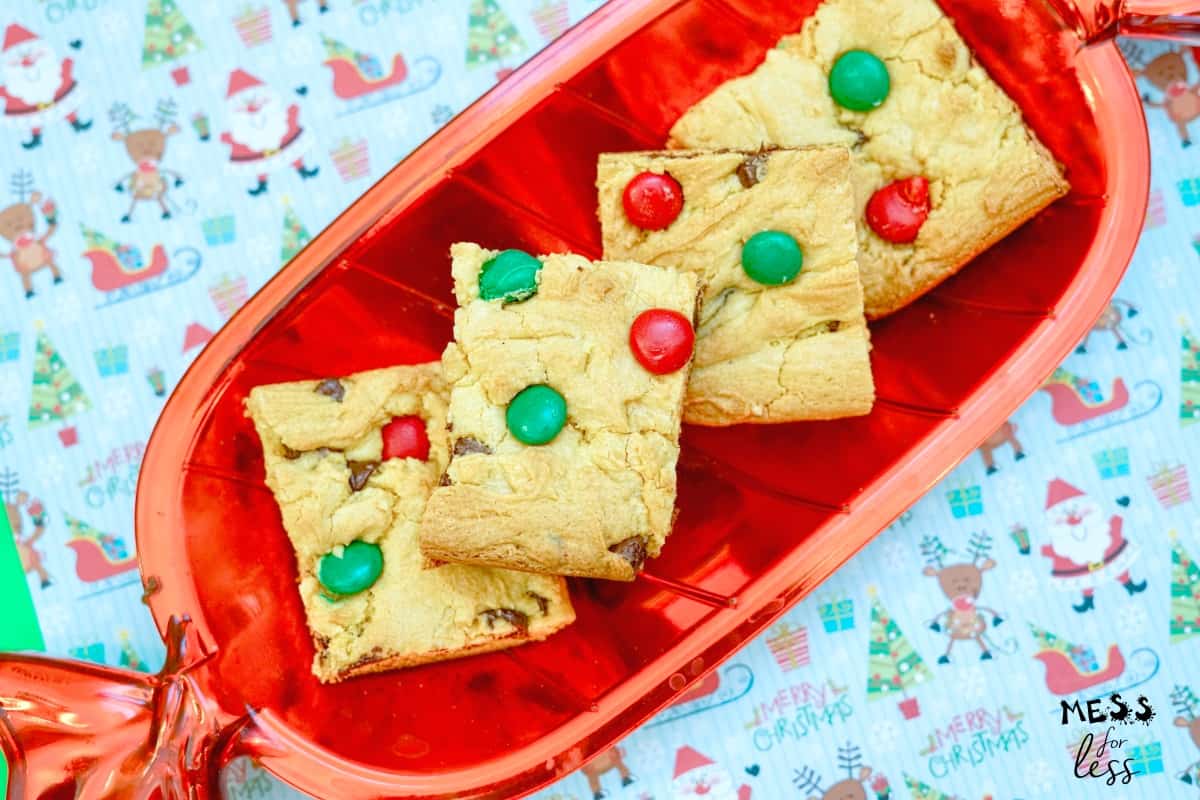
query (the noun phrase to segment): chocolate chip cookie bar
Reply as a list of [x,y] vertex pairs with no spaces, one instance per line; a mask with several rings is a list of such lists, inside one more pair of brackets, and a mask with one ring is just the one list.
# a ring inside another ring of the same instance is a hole
[[429,494],[447,464],[446,390],[439,362],[369,371],[342,378],[258,386],[252,390],[245,406],[262,440],[267,482],[279,505],[285,529],[297,554],[300,592],[316,651],[312,671],[323,682],[336,682],[352,676],[501,649],[544,638],[573,621],[574,615],[562,578],[481,567],[447,564],[430,568],[418,547],[417,528]]
[[862,276],[867,317],[878,318],[898,310],[941,282],[1069,189],[1058,163],[1024,123],[1019,109],[976,61],[952,23],[932,0],[824,0],[797,34],[785,37],[752,74],[727,82],[684,114],[671,131],[671,146],[683,148],[745,148],[839,143],[851,146]]
[[451,446],[450,463],[431,496],[420,529],[421,548],[432,560],[467,562],[557,574],[632,580],[646,558],[658,555],[673,523],[682,403],[693,349],[697,283],[695,275],[629,262],[591,262],[577,255],[532,256],[514,249],[496,253],[469,243],[452,247],[452,268],[457,301],[453,342],[442,358],[451,387],[448,416]]
[[695,356],[684,407],[685,422],[707,425],[825,419],[866,414],[872,409],[874,390],[868,354],[869,342],[857,262],[849,152],[844,146],[750,152],[642,152],[601,154],[598,166],[599,212],[606,258],[629,259],[695,273],[703,286]]

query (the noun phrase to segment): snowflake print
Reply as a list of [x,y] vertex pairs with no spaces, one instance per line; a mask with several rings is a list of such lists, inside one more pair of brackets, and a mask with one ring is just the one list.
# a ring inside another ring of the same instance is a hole
[[1005,498],[1010,506],[1014,506],[1026,502],[1028,495],[1026,486],[1026,482],[1014,476],[1002,476],[996,482],[998,492],[998,496]]
[[133,322],[132,331],[134,340],[143,343],[153,345],[160,341],[163,333],[163,326],[160,315],[141,315]]
[[1117,629],[1123,637],[1129,637],[1141,634],[1145,629],[1147,621],[1147,613],[1141,605],[1127,605],[1118,609],[1115,616],[1115,622]]
[[1164,289],[1177,287],[1180,269],[1178,263],[1170,257],[1162,257],[1155,260],[1151,268],[1154,282],[1157,288]]
[[101,166],[105,161],[98,149],[93,146],[81,145],[72,151],[70,166],[71,172],[75,174],[89,176],[97,174]]
[[987,678],[982,668],[977,665],[972,665],[960,670],[956,678],[960,696],[970,699],[982,698],[987,693],[988,687]]
[[868,741],[872,752],[891,753],[896,751],[901,737],[901,731],[895,723],[886,720],[873,722],[868,733]]
[[117,444],[117,440],[118,432],[114,426],[108,425],[102,425],[96,427],[94,431],[97,443],[103,447],[110,447]]
[[911,557],[911,550],[905,543],[895,538],[883,543],[882,552],[885,564],[892,569],[903,569],[910,565]]
[[310,40],[304,37],[296,37],[289,41],[284,48],[283,59],[285,62],[293,65],[307,65],[315,60],[314,45]]
[[443,17],[430,25],[428,29],[428,36],[430,48],[434,50],[457,48],[462,38],[461,26],[456,18],[448,17]]
[[1038,579],[1030,568],[1022,568],[1013,573],[1008,579],[1007,584],[1007,593],[1014,597],[1027,597],[1036,593],[1038,586]]
[[78,295],[73,293],[64,293],[63,296],[57,299],[55,309],[55,315],[58,320],[68,324],[74,324],[79,320],[83,311],[83,304]]
[[223,184],[218,178],[210,176],[200,179],[193,184],[194,189],[202,198],[215,198],[223,195]]
[[1152,525],[1154,520],[1154,516],[1156,512],[1154,508],[1142,505],[1129,514],[1129,522],[1133,525],[1135,529],[1142,528]]
[[[1029,681],[1028,674],[1022,670],[1014,670],[1004,676],[1004,686],[1019,693],[1029,685]],[[1013,641],[1009,639],[1009,644]]]
[[117,11],[108,11],[98,15],[96,23],[98,31],[104,40],[114,40],[122,38],[126,33],[129,23],[127,16]]
[[59,650],[66,652],[66,642],[71,639],[71,630],[72,624],[79,616],[69,603],[56,603],[49,602],[40,604],[37,608],[37,617],[39,626],[43,634],[48,650],[52,652]]
[[65,465],[60,455],[56,452],[51,451],[40,457],[40,462],[36,468],[38,475],[38,484],[45,486],[54,486],[59,484],[63,481],[65,472]]
[[102,401],[105,415],[111,419],[126,419],[136,412],[136,400],[131,390],[125,387],[121,387],[108,391]]
[[1049,791],[1053,786],[1057,775],[1056,771],[1044,760],[1039,759],[1030,763],[1024,771],[1024,781],[1027,787],[1042,793]]
[[1077,628],[1081,639],[1088,641],[1094,641],[1100,638],[1101,634],[1094,619],[1088,618],[1078,623]]
[[393,104],[383,115],[383,126],[388,136],[394,139],[402,139],[409,133],[410,123],[410,118],[409,114],[402,104]]
[[256,266],[271,264],[278,255],[278,245],[274,238],[264,233],[252,235],[247,241],[246,250],[250,261]]

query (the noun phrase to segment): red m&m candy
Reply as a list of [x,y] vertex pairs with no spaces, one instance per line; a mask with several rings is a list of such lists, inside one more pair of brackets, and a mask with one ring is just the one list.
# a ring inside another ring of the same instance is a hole
[[428,459],[430,444],[426,429],[426,423],[420,416],[411,416],[395,417],[382,429],[383,446],[382,455],[383,460],[395,458],[413,458],[424,461]]
[[929,184],[926,178],[918,176],[896,181],[876,191],[866,206],[866,219],[871,229],[884,240],[897,244],[913,242],[917,236],[930,211]]
[[661,230],[669,227],[680,214],[683,204],[683,191],[681,185],[671,175],[642,172],[629,181],[623,193],[623,203],[626,216],[633,225],[645,230]]
[[641,313],[635,320],[630,329],[630,347],[635,357],[646,370],[654,374],[667,374],[677,371],[687,364],[693,352],[694,332],[690,320],[676,311],[664,309],[651,309]]

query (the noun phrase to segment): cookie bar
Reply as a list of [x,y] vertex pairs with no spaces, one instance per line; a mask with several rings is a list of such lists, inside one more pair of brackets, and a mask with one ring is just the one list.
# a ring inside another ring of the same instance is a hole
[[725,83],[683,115],[672,129],[670,146],[684,148],[747,148],[839,143],[852,146],[861,267],[867,317],[878,318],[898,310],[942,281],[1069,189],[1058,163],[1024,123],[1019,109],[974,59],[952,23],[932,0],[824,0],[797,34],[785,37],[752,74]]
[[[849,152],[844,146],[755,152],[644,152],[601,154],[598,167],[599,212],[606,258],[629,259],[694,272],[704,286],[697,330],[696,352],[684,408],[684,422],[707,425],[825,419],[869,413],[875,395],[868,354],[869,340],[857,263]],[[658,219],[649,220],[644,212],[656,209],[665,188],[667,196],[680,196]]]
[[693,348],[692,322],[697,302],[696,276],[630,262],[591,262],[577,255],[530,256],[519,251],[490,252],[471,243],[452,247],[452,268],[457,301],[453,342],[442,358],[451,387],[448,418],[453,452],[445,475],[431,496],[420,530],[421,548],[431,559],[493,565],[557,574],[632,580],[646,558],[657,556],[672,526],[683,397]]
[[300,592],[316,651],[312,672],[323,682],[334,682],[357,675],[505,648],[546,637],[575,619],[562,578],[496,569],[448,564],[429,569],[418,547],[417,526],[428,496],[447,463],[446,392],[439,362],[364,372],[344,378],[258,386],[252,390],[246,404],[263,444],[267,483],[276,498],[298,562]]

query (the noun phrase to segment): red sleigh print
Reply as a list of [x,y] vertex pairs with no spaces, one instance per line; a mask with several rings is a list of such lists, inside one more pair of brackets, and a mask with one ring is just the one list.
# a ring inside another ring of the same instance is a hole
[[162,244],[155,244],[151,249],[148,258],[138,246],[128,243],[118,243],[99,231],[81,226],[86,245],[83,255],[91,264],[91,280],[94,287],[105,294],[105,301],[96,307],[102,308],[179,284],[193,277],[199,270],[202,260],[199,250],[187,246],[175,249],[173,262]]
[[136,556],[124,538],[97,530],[85,522],[68,515],[64,515],[72,536],[66,543],[76,554],[76,574],[81,581],[89,583],[100,581],[137,568]]
[[327,55],[324,65],[329,67],[333,75],[333,93],[340,99],[353,102],[343,113],[351,113],[417,93],[429,88],[441,77],[441,64],[431,57],[423,57],[416,60],[410,69],[401,52],[392,56],[390,70],[385,73],[379,59],[371,54],[357,51],[323,34],[322,39]]
[[1033,658],[1042,662],[1045,668],[1045,682],[1049,691],[1060,696],[1071,695],[1115,679],[1124,673],[1126,665],[1125,658],[1118,645],[1114,644],[1108,648],[1104,665],[1100,665],[1091,648],[1063,640],[1048,631],[1038,628],[1030,623],[1031,633],[1039,647]]
[[1062,442],[1122,424],[1150,413],[1161,404],[1163,392],[1160,386],[1152,380],[1140,381],[1130,390],[1121,377],[1114,378],[1107,397],[1097,381],[1075,375],[1063,368],[1058,368],[1040,388],[1051,397],[1051,414],[1055,421],[1066,428],[1068,435],[1057,441]]

